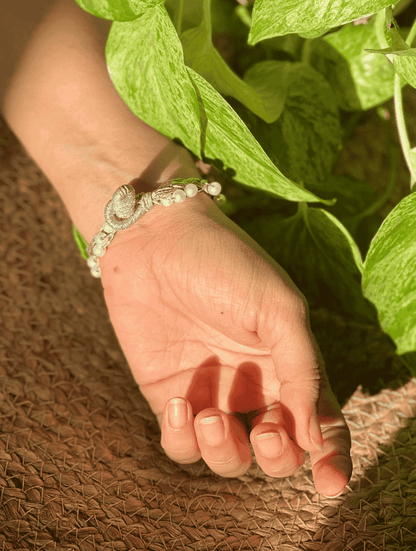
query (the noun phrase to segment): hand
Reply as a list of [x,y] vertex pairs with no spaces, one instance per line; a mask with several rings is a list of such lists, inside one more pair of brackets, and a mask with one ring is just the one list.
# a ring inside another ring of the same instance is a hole
[[[319,493],[332,497],[342,492],[351,475],[350,433],[338,403],[329,385],[321,352],[310,327],[308,306],[305,298],[285,271],[247,234],[223,213],[207,194],[201,193],[171,207],[156,206],[129,229],[118,233],[100,262],[104,295],[112,324],[135,379],[157,418],[161,431],[161,445],[172,460],[179,463],[192,463],[202,458],[215,473],[225,477],[243,476],[252,463],[250,440],[258,463],[266,474],[273,477],[288,477],[304,462],[304,450],[310,451],[315,486]],[[185,409],[167,404],[171,398],[185,398]],[[277,437],[256,441],[258,435],[275,432]],[[224,426],[212,423],[213,416],[219,416]],[[172,427],[167,417],[170,410],[174,414]]]

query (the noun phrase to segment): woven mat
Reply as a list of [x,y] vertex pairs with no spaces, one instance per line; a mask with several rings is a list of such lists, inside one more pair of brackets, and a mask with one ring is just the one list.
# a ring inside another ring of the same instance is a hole
[[160,445],[160,433],[157,421],[135,383],[110,322],[100,280],[92,278],[73,241],[71,220],[57,193],[9,129],[0,118],[0,322],[0,550],[152,550],[246,550],[255,549],[328,551],[385,549],[416,550],[416,384],[395,354],[390,338],[377,329],[346,321],[323,310],[311,311],[311,324],[326,362],[328,373],[352,432],[353,476],[343,496],[332,500],[321,497],[314,488],[309,458],[297,472],[286,479],[274,479],[264,474],[255,461],[245,476],[229,479],[215,475],[202,460],[192,465],[179,465],[168,459]]

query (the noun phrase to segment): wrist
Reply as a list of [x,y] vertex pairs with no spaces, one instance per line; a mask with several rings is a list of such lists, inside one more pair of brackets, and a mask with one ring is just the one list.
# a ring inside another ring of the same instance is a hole
[[97,30],[94,17],[88,14],[71,0],[59,0],[37,28],[26,47],[8,88],[4,105],[4,116],[10,127],[59,194],[75,226],[88,243],[104,223],[104,208],[117,188],[137,178],[137,192],[154,190],[163,182],[174,177],[200,177],[191,156],[187,150],[140,119],[128,108],[115,89],[109,75],[104,53],[104,40]]
[[[121,215],[131,226],[125,230],[121,229],[117,231],[114,237],[109,243],[105,235],[111,230],[104,225],[103,230],[86,250],[89,255],[88,263],[93,276],[100,277],[100,270],[106,270],[124,257],[126,252],[125,245],[132,240],[135,254],[145,249],[150,242],[152,251],[158,242],[171,238],[178,232],[188,229],[193,225],[199,227],[203,222],[204,216],[212,216],[215,210],[219,210],[212,198],[221,190],[221,186],[217,183],[211,185],[205,178],[192,176],[188,178],[181,176],[175,178],[170,178],[168,183],[183,189],[185,193],[181,192],[182,197],[175,197],[173,190],[168,188],[152,195],[150,205],[154,203],[150,210],[148,200],[144,199],[145,212],[139,216],[142,210],[128,211]],[[110,226],[117,221],[117,200],[114,196],[114,202],[108,214],[108,221]],[[199,190],[194,196],[195,188],[194,183]]]
[[[154,191],[167,181],[176,178],[202,178],[187,150],[171,142],[175,149],[175,154],[165,166],[159,160],[143,171],[143,163],[137,162],[137,154],[128,163],[125,158],[125,163],[129,165],[128,169],[112,162],[102,162],[96,157],[83,158],[82,162],[69,157],[68,162],[68,169],[63,169],[52,183],[60,194],[74,225],[89,245],[94,236],[99,232],[105,221],[105,208],[116,190],[121,186],[129,184],[134,187],[136,194]],[[135,223],[128,229],[117,231],[112,243],[117,243],[121,236],[126,237],[135,231]],[[146,221],[150,221],[153,217],[154,208],[146,214]],[[64,160],[64,156],[60,153],[60,159]],[[140,217],[138,224],[142,221]]]

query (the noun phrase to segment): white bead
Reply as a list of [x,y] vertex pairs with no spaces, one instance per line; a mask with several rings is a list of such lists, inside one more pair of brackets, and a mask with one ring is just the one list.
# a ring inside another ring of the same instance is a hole
[[167,198],[162,198],[161,201],[162,205],[167,206],[167,207],[172,205],[173,201],[173,199],[169,197]]
[[95,246],[93,250],[93,254],[98,257],[100,257],[104,255],[105,253],[105,248],[104,250],[100,247],[99,246]]
[[218,195],[221,191],[221,184],[217,182],[211,182],[207,187],[207,189],[208,193],[214,196]]
[[102,229],[107,233],[114,232],[114,230],[106,221],[105,224],[104,224]]
[[187,195],[183,189],[176,189],[173,193],[173,198],[176,203],[181,203],[186,200]]
[[87,261],[87,263],[90,268],[95,268],[93,267],[97,266],[97,262],[93,257],[89,257]]
[[101,276],[100,268],[98,266],[97,269],[95,269],[91,270],[91,272],[92,276],[96,278],[100,278]]
[[186,185],[185,190],[186,195],[189,197],[193,197],[198,193],[198,189],[196,185],[191,183],[191,184]]

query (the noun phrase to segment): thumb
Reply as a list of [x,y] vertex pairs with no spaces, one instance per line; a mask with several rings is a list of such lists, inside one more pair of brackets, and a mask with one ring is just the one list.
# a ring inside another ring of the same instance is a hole
[[298,301],[299,295],[294,299],[293,294],[289,293],[286,301],[291,307],[283,306],[281,296],[279,301],[273,300],[262,301],[262,305],[266,308],[268,312],[262,312],[258,319],[265,321],[258,324],[258,335],[265,344],[270,348],[277,378],[280,383],[280,401],[283,414],[289,430],[295,438],[298,445],[309,452],[322,451],[323,439],[318,419],[318,404],[321,385],[326,376],[323,358],[318,345],[310,327],[309,318],[309,310],[306,299]]

